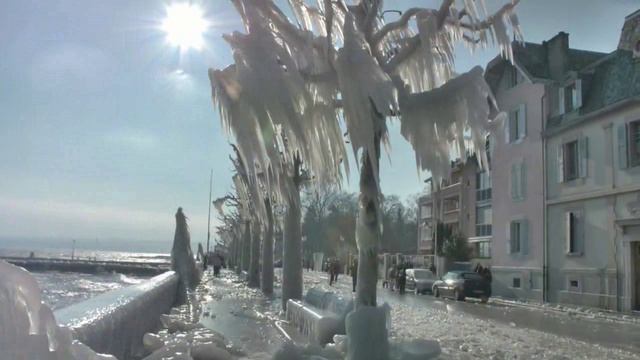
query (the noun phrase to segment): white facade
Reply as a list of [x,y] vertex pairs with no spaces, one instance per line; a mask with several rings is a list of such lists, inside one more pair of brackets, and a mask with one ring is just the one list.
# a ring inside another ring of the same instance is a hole
[[[640,163],[633,142],[638,140],[638,133],[630,133],[640,119],[640,101],[617,107],[602,114],[582,121],[577,125],[552,134],[547,140],[548,233],[549,279],[549,301],[562,302],[620,310],[640,309]],[[576,141],[582,145],[578,147],[578,176],[567,176],[569,150],[567,145]]]

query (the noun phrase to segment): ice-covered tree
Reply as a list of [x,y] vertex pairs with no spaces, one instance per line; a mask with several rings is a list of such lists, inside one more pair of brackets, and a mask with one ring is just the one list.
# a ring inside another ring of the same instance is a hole
[[[443,0],[438,9],[407,8],[396,21],[386,23],[382,16],[383,0],[360,0],[351,5],[342,0],[319,0],[313,5],[303,0],[288,0],[294,19],[289,19],[273,0],[231,0],[243,22],[246,31],[223,35],[233,51],[234,64],[223,70],[210,70],[214,101],[218,104],[224,125],[237,140],[241,155],[251,176],[270,168],[267,182],[276,182],[284,199],[299,191],[280,170],[292,156],[298,156],[321,183],[340,181],[345,159],[338,119],[342,115],[354,154],[360,157],[359,210],[356,233],[359,256],[356,308],[346,323],[349,340],[348,355],[350,359],[388,359],[388,345],[384,315],[376,307],[377,258],[380,230],[379,160],[382,145],[388,145],[386,119],[394,116],[401,121],[401,133],[414,147],[418,169],[431,171],[436,180],[449,171],[450,149],[455,148],[458,154],[479,153],[481,166],[487,161],[484,152],[485,133],[490,124],[495,104],[480,66],[458,76],[454,75],[455,44],[463,43],[472,49],[493,44],[498,46],[505,57],[512,58],[510,28],[514,37],[520,38],[518,20],[513,10],[519,0],[513,0],[489,15],[482,0]],[[283,157],[278,153],[277,134],[287,141],[288,150]]]

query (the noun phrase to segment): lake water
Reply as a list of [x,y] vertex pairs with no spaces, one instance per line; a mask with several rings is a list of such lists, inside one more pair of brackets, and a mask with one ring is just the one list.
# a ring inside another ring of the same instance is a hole
[[[45,272],[32,272],[42,290],[43,301],[54,310],[62,308],[87,299],[108,291],[131,285],[137,284],[145,280],[145,277],[128,275],[110,272],[91,274],[68,272],[49,271]],[[74,252],[74,259],[90,259],[135,262],[171,262],[168,254],[83,250],[78,250]],[[38,250],[34,255],[40,258],[71,258],[71,252],[58,250]],[[18,249],[0,249],[0,256],[7,256],[28,257],[31,251]]]

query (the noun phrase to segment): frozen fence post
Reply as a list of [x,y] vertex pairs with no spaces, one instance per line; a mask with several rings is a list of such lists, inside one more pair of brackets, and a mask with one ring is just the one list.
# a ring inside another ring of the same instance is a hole
[[172,269],[178,273],[179,277],[179,281],[177,301],[181,304],[187,300],[187,291],[194,289],[198,284],[200,280],[200,276],[196,266],[195,261],[190,244],[190,235],[186,218],[180,206],[176,213],[176,227],[173,246],[171,256]]

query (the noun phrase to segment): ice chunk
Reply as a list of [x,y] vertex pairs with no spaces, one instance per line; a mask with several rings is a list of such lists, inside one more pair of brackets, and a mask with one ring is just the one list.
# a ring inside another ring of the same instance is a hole
[[56,360],[62,359],[69,360],[87,360],[116,359],[112,356],[97,354],[84,345],[78,342],[72,342],[72,338],[69,330],[58,326],[50,308],[42,303],[40,288],[32,275],[22,268],[0,261],[0,355],[5,359]]
[[347,316],[346,325],[347,334],[349,338],[348,351],[348,359],[388,360],[390,355],[388,337],[387,320],[389,309],[385,306],[381,307],[359,306]]

